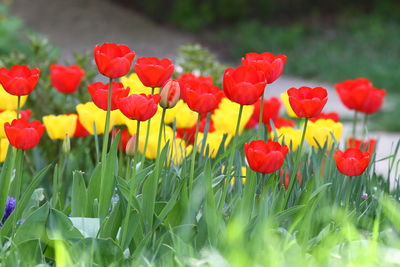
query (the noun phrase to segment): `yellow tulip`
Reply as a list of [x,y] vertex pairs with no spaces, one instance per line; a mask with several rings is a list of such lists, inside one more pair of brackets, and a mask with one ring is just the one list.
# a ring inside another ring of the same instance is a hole
[[[129,87],[130,89],[130,95],[133,94],[142,94],[140,93],[146,94],[150,94],[152,93],[152,89],[151,87],[147,87],[143,85],[138,76],[136,73],[133,73],[128,76],[121,77],[121,81],[126,89],[126,87]],[[159,93],[159,88],[156,88],[154,93]]]
[[7,138],[4,138],[0,139],[0,162],[4,162],[7,154],[9,143],[9,142]]
[[7,122],[11,123],[15,118],[16,120],[17,115],[15,111],[7,110],[0,113],[0,138],[6,138],[6,136],[4,128],[4,124]]
[[[217,131],[221,131],[230,135],[234,135],[238,118],[239,112],[239,104],[235,103],[224,97],[218,107],[214,112],[214,113],[211,117],[213,121],[214,126]],[[247,105],[243,107],[242,116],[239,129],[239,134],[243,131],[247,123],[251,117],[254,109],[254,105]]]
[[76,127],[76,123],[78,116],[75,114],[70,114],[68,115],[57,115],[59,116],[52,115],[48,115],[43,117],[43,122],[46,128],[47,133],[49,137],[53,140],[58,139],[64,140],[67,136],[69,137],[73,137],[75,132]]
[[[145,157],[149,159],[154,159],[157,157],[157,153],[158,141],[159,133],[155,131],[150,130],[148,139],[148,143]],[[167,142],[171,143],[171,141],[173,137],[173,131],[171,127],[167,126],[165,126],[165,136],[163,132],[160,146],[161,150],[165,146]],[[140,153],[144,154],[144,149],[146,137],[146,131],[142,131],[142,129],[140,130],[139,139],[139,149]]]
[[170,144],[169,155],[169,157],[174,164],[178,165],[182,163],[184,158],[188,157],[191,152],[192,152],[193,146],[191,145],[187,145],[185,141],[181,138],[177,138],[177,139],[172,141],[172,144]]
[[[104,132],[106,116],[106,111],[99,108],[92,102],[88,102],[86,103],[77,105],[76,108],[77,112],[79,115],[79,119],[84,128],[91,134],[93,135],[96,129],[96,134],[103,134]],[[114,119],[111,115],[110,122],[110,132],[114,124]],[[94,127],[95,124],[95,129]]]
[[[293,127],[280,127],[282,128],[276,129],[277,136],[278,134],[278,142],[281,144],[285,144],[294,151],[296,151],[300,145],[302,133],[302,130],[291,128]],[[272,131],[271,136],[272,139],[274,135]]]
[[281,94],[281,96],[282,102],[283,102],[286,109],[287,113],[290,117],[297,118],[297,116],[291,107],[289,100],[289,96],[288,96],[287,92],[285,92]]
[[322,147],[327,143],[328,150],[332,146],[334,139],[333,141],[332,134],[337,142],[341,138],[343,126],[340,122],[336,122],[330,119],[320,119],[315,122],[309,122],[306,133],[305,137],[309,144],[318,149],[318,143]]
[[[209,157],[214,158],[215,158],[221,145],[223,141],[223,137],[227,134],[221,131],[215,131],[208,133],[208,134],[206,142],[206,147],[204,150],[204,156],[209,156]],[[201,152],[202,141],[204,137],[203,133],[199,133],[198,136],[197,143],[198,147],[199,145],[198,152]],[[223,145],[226,148],[232,138],[232,136],[231,135],[227,135],[226,139]],[[207,154],[207,149],[208,151],[208,155]]]
[[114,126],[119,125],[126,125],[126,121],[129,120],[119,109],[115,109],[117,110],[111,111],[111,119],[114,123]]
[[[2,86],[1,84],[0,86],[0,110],[17,110],[18,97],[10,94],[6,92]],[[20,107],[22,108],[25,104],[27,100],[28,96],[21,96],[21,100]]]
[[[176,120],[176,127],[179,128],[190,128],[194,126],[197,120],[198,116],[198,114],[190,109],[186,103],[182,100],[180,100],[175,107],[167,110],[166,113],[165,119],[165,123],[173,123],[174,120]],[[161,110],[160,113],[162,109],[158,109]]]
[[[151,119],[150,128],[150,132],[154,134],[154,135],[158,135],[160,126],[161,118],[161,113],[157,112]],[[136,135],[137,121],[135,120],[126,119],[125,124],[127,127],[130,134],[131,135]],[[148,126],[150,121],[140,122],[140,134],[145,134],[147,131]]]

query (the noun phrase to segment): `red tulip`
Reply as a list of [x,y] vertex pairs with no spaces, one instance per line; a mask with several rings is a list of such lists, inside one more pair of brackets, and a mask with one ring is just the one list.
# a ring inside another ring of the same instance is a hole
[[23,119],[27,121],[29,121],[30,118],[32,114],[32,110],[28,109],[26,110],[21,110],[20,113],[20,117]]
[[181,97],[186,103],[186,88],[189,87],[192,82],[199,82],[213,84],[213,81],[211,76],[199,76],[195,75],[192,73],[185,73],[181,75],[177,80],[179,83],[181,91],[180,90]]
[[372,88],[371,91],[370,89],[363,105],[359,110],[359,111],[363,113],[370,114],[377,112],[381,107],[383,103],[384,98],[387,92],[383,89]]
[[251,65],[255,66],[259,70],[261,70],[264,74],[268,84],[272,83],[280,77],[283,72],[285,63],[288,58],[284,55],[279,55],[275,56],[273,53],[265,52],[260,54],[253,52],[246,54],[245,58],[242,58],[242,65]]
[[245,144],[244,149],[248,163],[251,169],[257,172],[264,173],[271,173],[276,171],[280,169],[284,162],[285,157],[289,150],[286,145],[281,145],[277,142],[271,141],[265,142],[262,140],[255,140]]
[[158,104],[160,100],[160,95],[133,94],[127,97],[121,98],[118,103],[118,107],[123,114],[128,118],[140,121],[145,121],[149,119],[154,116],[157,111]]
[[[284,185],[286,191],[287,190],[288,190],[290,184],[290,180],[289,173],[287,170],[285,171],[281,169],[279,176],[281,176],[280,183]],[[297,174],[297,180],[300,185],[302,184],[302,179],[300,171],[298,171]]]
[[112,139],[115,139],[116,135],[120,132],[121,132],[120,136],[120,140],[118,145],[118,149],[123,152],[125,152],[128,141],[131,137],[127,129],[121,129],[123,130],[117,129],[113,129],[111,133]]
[[363,141],[363,140],[355,138],[349,138],[347,142],[347,147],[350,148],[357,148],[363,151],[366,151],[370,153],[371,155],[375,151],[376,141],[376,139],[372,138],[368,140]]
[[0,68],[0,82],[5,90],[10,94],[17,96],[21,96],[30,94],[34,89],[37,84],[39,79],[40,71],[38,68],[29,69],[26,65],[15,65],[9,70],[4,67]]
[[[96,82],[88,85],[88,90],[91,96],[93,101],[96,105],[98,107],[103,110],[107,111],[108,99],[108,92],[109,84],[104,84],[101,82]],[[111,110],[114,110],[118,108],[117,105],[118,100],[124,97],[128,96],[130,89],[128,88],[124,88],[123,84],[118,82],[112,82],[112,93]]]
[[248,65],[244,66],[242,65],[235,69],[231,68],[226,69],[224,73],[223,82],[224,91],[226,96],[232,101],[238,103],[242,105],[251,105],[255,103],[261,96],[264,92],[264,89],[266,85],[265,75],[262,71],[258,71],[254,66]]
[[[178,128],[177,131],[177,138],[183,138],[189,144],[194,144],[194,140],[196,128],[196,125],[192,126],[194,127],[188,128]],[[199,132],[204,133],[206,124],[206,117],[204,117],[200,119],[200,121]],[[212,120],[210,120],[210,122],[208,132],[211,133],[215,131],[215,128]]]
[[70,94],[75,92],[78,88],[81,82],[84,75],[85,75],[85,71],[81,69],[79,65],[66,66],[55,64],[50,65],[50,74],[51,82],[55,89],[61,93]]
[[[277,129],[284,127],[293,127],[295,126],[295,122],[291,120],[286,119],[282,117],[279,117],[274,120],[273,121],[274,127]],[[270,132],[272,131],[272,127],[270,121],[269,122],[264,124],[267,128],[268,132]]]
[[167,58],[160,59],[155,57],[140,57],[137,61],[134,67],[136,73],[143,84],[148,87],[162,87],[171,77],[174,71],[174,66],[171,60]]
[[13,120],[11,124],[7,122],[4,125],[5,132],[9,141],[12,146],[17,148],[26,150],[31,149],[39,143],[42,136],[45,130],[45,126],[37,120],[30,122],[22,118]]
[[313,88],[307,87],[301,87],[299,88],[292,88],[287,91],[289,97],[289,101],[292,108],[298,117],[306,117],[308,118],[317,116],[320,114],[328,99],[327,96],[327,89],[320,87]]
[[[269,124],[271,119],[273,121],[277,119],[280,111],[281,103],[279,99],[275,97],[272,97],[268,99],[264,99],[263,110],[263,116],[262,120],[264,124]],[[254,105],[254,110],[252,116],[248,122],[246,126],[246,128],[253,128],[257,126],[259,122],[260,108],[261,100],[259,99]]]
[[322,111],[319,115],[312,118],[310,118],[310,121],[314,122],[320,119],[330,119],[336,122],[339,122],[340,118],[338,114],[339,113],[334,112],[328,113],[322,113]]
[[370,160],[370,156],[369,152],[364,152],[357,148],[349,148],[343,152],[341,150],[337,150],[334,155],[334,158],[336,162],[336,166],[339,171],[343,174],[349,176],[359,176],[365,171],[369,164]]
[[185,84],[186,88],[185,92],[186,96],[186,101],[190,109],[196,112],[201,113],[207,113],[215,110],[218,106],[223,95],[223,91],[219,90],[217,86],[214,85],[207,82],[203,82],[198,80],[193,80]]
[[127,74],[130,70],[132,62],[135,56],[135,52],[129,49],[129,47],[125,45],[120,45],[113,43],[105,43],[101,45],[96,45],[94,49],[94,55],[97,67],[100,73],[107,77],[115,79],[115,78],[119,78]]
[[368,79],[364,78],[358,78],[354,80],[347,80],[336,84],[335,88],[342,102],[347,108],[361,112],[369,114],[373,113],[379,110],[383,103],[383,99],[386,93],[385,89],[380,89],[374,88],[372,84]]
[[175,107],[180,98],[180,88],[179,83],[175,80],[169,80],[164,86],[160,94],[161,99],[160,102],[160,106],[164,108],[171,108]]
[[87,137],[90,133],[84,128],[79,119],[79,118],[78,114],[74,113],[68,113],[71,114],[76,114],[78,117],[76,121],[76,126],[74,136],[74,138],[82,138]]

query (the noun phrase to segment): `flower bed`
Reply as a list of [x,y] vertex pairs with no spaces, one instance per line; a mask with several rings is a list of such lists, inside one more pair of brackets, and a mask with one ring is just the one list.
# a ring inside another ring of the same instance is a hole
[[[367,117],[381,108],[386,90],[376,88],[369,80],[360,78],[336,84],[336,90],[345,107],[355,111],[352,136],[342,137],[342,125],[337,113],[322,113],[329,98],[327,90],[321,87],[290,88],[282,96],[264,99],[265,91],[284,71],[287,56],[268,53],[246,55],[239,67],[226,69],[222,76],[222,89],[211,76],[204,76],[198,69],[182,74],[183,65],[175,66],[172,60],[141,56],[134,64],[135,52],[125,45],[106,43],[94,47],[94,57],[98,72],[108,79],[107,83],[91,81],[87,86],[88,94],[79,93],[89,70],[79,66],[50,65],[49,75],[43,75],[47,70],[20,65],[0,68],[1,103],[7,103],[0,115],[4,130],[1,137],[0,214],[4,212],[0,230],[1,249],[0,260],[10,266],[39,264],[119,266],[144,265],[231,265],[235,266],[270,265],[312,266],[353,264],[363,266],[370,264],[388,266],[396,261],[391,255],[398,252],[398,234],[399,186],[398,181],[376,175],[374,171],[376,140],[367,136],[367,131],[356,132],[359,115],[363,115],[363,129],[367,128]],[[76,95],[88,102],[75,104],[75,109],[67,110],[62,114],[42,114],[34,120],[36,106],[43,112],[43,100],[33,95],[43,89],[39,85],[49,83],[52,94],[67,101],[79,99]],[[395,155],[386,159],[390,165],[388,176],[397,171]],[[47,160],[44,168],[36,172],[33,161]],[[22,109],[25,103],[36,99],[32,111]],[[282,104],[286,109],[284,116],[280,111]]]

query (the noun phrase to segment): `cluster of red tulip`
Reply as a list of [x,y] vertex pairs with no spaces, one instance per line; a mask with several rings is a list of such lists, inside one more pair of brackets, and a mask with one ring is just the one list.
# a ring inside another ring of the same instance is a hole
[[[223,96],[240,105],[239,122],[243,105],[254,105],[254,112],[246,127],[253,128],[261,122],[271,131],[271,120],[277,128],[284,126],[293,126],[295,122],[279,117],[280,101],[276,98],[264,99],[265,87],[279,78],[283,71],[287,56],[268,53],[248,53],[239,67],[226,69],[223,76],[223,91],[214,85],[210,77],[197,76],[190,73],[183,74],[176,80],[171,80],[174,70],[174,65],[170,59],[160,59],[153,57],[142,57],[135,62],[134,69],[143,85],[154,88],[158,87],[162,88],[160,94],[135,94],[129,95],[130,89],[124,87],[123,83],[112,81],[129,73],[136,53],[125,45],[119,45],[112,43],[106,43],[94,47],[94,56],[99,72],[110,79],[110,83],[95,82],[87,87],[95,105],[108,112],[118,109],[127,117],[140,123],[153,117],[157,111],[158,104],[164,109],[174,107],[180,98],[186,102],[189,108],[199,114],[199,121],[196,131],[205,131],[205,115],[216,110]],[[328,100],[327,90],[321,87],[312,88],[311,87],[292,88],[287,91],[290,105],[297,117],[305,119],[302,141],[299,153],[300,155],[308,120],[312,121],[321,118],[339,121],[336,113],[325,114],[321,112]],[[357,112],[368,114],[375,112],[381,107],[385,91],[374,87],[368,79],[361,78],[336,84],[336,90],[345,106]],[[245,144],[244,149],[250,169],[262,173],[272,173],[281,169],[289,148],[271,140],[256,140]],[[365,143],[353,136],[348,142],[348,149],[343,152],[338,150],[334,157],[339,171],[348,176],[357,176],[362,174],[368,166],[375,144],[375,140],[370,140]],[[18,108],[17,117],[11,124],[7,123],[4,126],[7,137],[11,145],[20,149],[31,149],[38,144],[45,129],[44,125],[38,121],[29,122],[29,116],[23,115]],[[16,65],[9,69],[0,68],[0,82],[7,92],[18,97],[30,94],[38,83],[40,71],[36,68],[31,69],[25,66]],[[50,71],[52,84],[59,92],[69,94],[76,91],[85,73],[79,66],[52,65]],[[184,136],[193,143],[193,136],[197,126],[191,129],[178,129],[177,136]],[[85,136],[89,134],[77,120],[76,138]],[[122,138],[126,144],[128,138],[126,134]],[[109,131],[107,123],[105,134]],[[214,130],[211,123],[209,131]]]

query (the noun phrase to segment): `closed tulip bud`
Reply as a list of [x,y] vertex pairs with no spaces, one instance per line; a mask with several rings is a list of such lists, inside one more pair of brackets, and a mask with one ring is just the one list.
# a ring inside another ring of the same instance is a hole
[[64,153],[69,153],[71,148],[70,142],[70,138],[68,134],[67,133],[63,141],[62,148]]
[[161,107],[169,109],[175,107],[180,98],[180,87],[179,83],[175,80],[169,80],[164,86],[160,94],[161,98],[159,103]]
[[128,156],[134,156],[134,155],[136,151],[136,135],[134,135],[130,137],[126,145],[125,152]]

